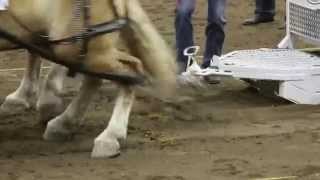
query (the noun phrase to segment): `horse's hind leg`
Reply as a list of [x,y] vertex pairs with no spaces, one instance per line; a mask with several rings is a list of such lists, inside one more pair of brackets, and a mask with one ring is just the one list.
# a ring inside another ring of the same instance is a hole
[[134,91],[132,87],[128,87],[122,86],[116,101],[112,116],[108,126],[105,131],[100,134],[94,141],[94,148],[92,152],[92,157],[98,157],[96,158],[107,157],[112,157],[116,156],[120,154],[120,148],[119,139],[126,139],[127,135],[127,131],[129,115],[135,98]]
[[41,63],[41,59],[37,55],[31,54],[30,53],[29,58],[27,64],[26,70],[25,70],[23,78],[17,90],[12,93],[6,97],[4,103],[1,105],[0,110],[1,115],[12,115],[25,110],[31,108],[32,104],[32,103],[35,99],[37,95],[39,82],[39,78]]
[[92,98],[95,93],[101,85],[102,81],[98,79],[86,76],[85,75],[80,91],[77,95],[72,101],[67,108],[63,113],[52,120],[48,122],[46,130],[44,134],[44,139],[54,141],[62,141],[69,140],[72,136],[79,126],[82,120]]
[[63,85],[67,70],[66,68],[60,65],[54,64],[52,64],[52,67],[50,71],[45,79],[44,84],[40,91],[39,98],[37,102],[37,109],[39,112],[39,118],[41,122],[41,123],[45,124],[51,119],[63,112],[63,101],[60,95],[61,95],[63,89]]

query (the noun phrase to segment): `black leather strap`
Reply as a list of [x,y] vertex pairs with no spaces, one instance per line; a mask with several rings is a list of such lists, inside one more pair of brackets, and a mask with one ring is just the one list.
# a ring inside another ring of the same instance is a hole
[[100,78],[116,81],[120,83],[126,84],[130,85],[141,84],[144,82],[145,77],[141,76],[137,76],[136,74],[132,75],[117,74],[111,73],[98,73],[90,72],[80,65],[76,64],[72,64],[65,60],[57,57],[50,49],[43,45],[39,45],[26,42],[23,40],[8,32],[0,27],[0,37],[1,37],[28,50],[33,53],[35,53],[42,57],[47,59],[53,62],[67,67],[71,70],[77,72],[82,73]]

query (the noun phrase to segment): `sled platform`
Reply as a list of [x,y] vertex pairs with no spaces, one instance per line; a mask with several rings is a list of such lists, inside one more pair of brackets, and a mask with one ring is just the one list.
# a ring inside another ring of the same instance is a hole
[[[319,47],[320,43],[320,0],[286,0],[286,36],[278,45],[278,49],[266,49],[244,50],[235,51],[227,54],[221,57],[214,57],[209,68],[202,70],[198,67],[195,58],[195,53],[184,52],[189,57],[188,68],[189,73],[200,76],[227,76],[244,80],[248,82],[255,87],[263,91],[267,88],[272,87],[275,94],[298,104],[320,104],[320,49],[307,50],[309,52],[294,49],[294,40],[302,40],[307,43]],[[196,50],[199,48],[189,47]]]
[[[197,72],[196,75],[205,76],[229,76],[234,78],[246,80],[247,82],[251,82],[254,87],[261,88],[258,84],[262,84],[266,85],[268,82],[277,84],[276,89],[274,89],[274,93],[279,96],[299,104],[320,104],[320,57],[314,54],[292,49],[258,49],[256,50],[242,50],[229,53],[219,58],[219,61],[216,68],[208,68]],[[262,83],[257,81],[264,81]]]

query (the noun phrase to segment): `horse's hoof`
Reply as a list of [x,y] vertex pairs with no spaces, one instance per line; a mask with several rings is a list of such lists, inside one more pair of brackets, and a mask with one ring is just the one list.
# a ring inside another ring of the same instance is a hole
[[91,157],[96,158],[114,158],[119,156],[120,154],[120,147],[119,142],[115,139],[110,139],[108,140],[95,140],[94,145],[93,151],[92,152]]
[[19,114],[26,111],[26,110],[30,109],[30,105],[27,101],[21,100],[11,100],[7,99],[9,100],[5,100],[3,104],[0,107],[0,116],[3,117],[10,116],[14,115]]
[[57,123],[57,122],[53,120],[48,123],[46,130],[43,136],[44,139],[48,141],[61,142],[70,141],[73,137],[73,133]]

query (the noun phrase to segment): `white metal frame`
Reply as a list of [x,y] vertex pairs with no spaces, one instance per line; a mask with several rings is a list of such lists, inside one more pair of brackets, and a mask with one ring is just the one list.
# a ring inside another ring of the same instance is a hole
[[[204,76],[229,76],[242,79],[251,79],[254,81],[278,82],[278,88],[274,92],[279,96],[285,98],[293,102],[301,104],[320,104],[320,57],[319,57],[294,49],[294,39],[301,40],[316,45],[320,45],[320,0],[287,0],[286,9],[287,16],[286,29],[286,36],[278,45],[278,49],[262,49],[235,51],[214,59],[210,67],[206,69],[200,69],[195,59],[195,53],[185,53],[189,58],[187,71],[185,74],[189,75]],[[197,47],[189,47],[197,49]]]
[[[287,19],[286,24],[286,35],[284,39],[278,44],[278,48],[294,48],[294,38],[298,38],[315,45],[320,45],[320,0],[287,0],[286,7],[286,15]],[[306,26],[308,28],[302,28]],[[314,36],[314,33],[318,35]]]

